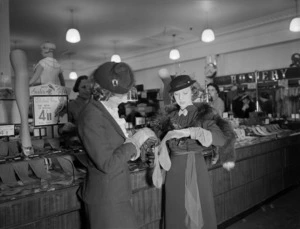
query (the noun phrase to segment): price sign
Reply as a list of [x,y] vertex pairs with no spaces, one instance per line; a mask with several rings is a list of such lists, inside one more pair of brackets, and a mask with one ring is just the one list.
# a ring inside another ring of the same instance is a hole
[[65,123],[68,121],[67,110],[67,100],[68,102],[67,96],[35,96],[33,97],[34,119],[34,126],[54,125],[59,124]]
[[15,129],[14,125],[0,125],[0,136],[14,136],[15,134]]

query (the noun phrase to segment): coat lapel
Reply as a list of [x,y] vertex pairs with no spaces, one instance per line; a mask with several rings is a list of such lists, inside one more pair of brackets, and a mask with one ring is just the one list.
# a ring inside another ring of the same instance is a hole
[[97,109],[101,110],[101,111],[103,114],[110,122],[117,132],[125,139],[126,139],[126,137],[123,132],[120,126],[119,125],[112,116],[103,105],[102,103],[97,101],[91,100],[91,101],[96,108],[97,106]]

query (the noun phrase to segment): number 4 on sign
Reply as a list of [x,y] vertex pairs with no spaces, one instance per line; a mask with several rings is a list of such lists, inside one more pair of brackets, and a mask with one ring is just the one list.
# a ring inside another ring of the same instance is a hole
[[50,113],[46,113],[45,110],[42,110],[39,116],[40,121],[41,120],[45,120],[43,121],[47,120],[48,120],[48,121],[52,119],[52,114]]

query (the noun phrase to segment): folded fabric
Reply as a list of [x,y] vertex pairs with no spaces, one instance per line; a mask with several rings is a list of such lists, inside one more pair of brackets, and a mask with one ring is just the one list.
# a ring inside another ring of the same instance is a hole
[[9,163],[10,164],[1,164],[0,167],[0,176],[3,183],[6,184],[12,185],[17,184],[17,180],[15,174],[13,166]]
[[31,183],[36,181],[32,178],[28,176],[29,172],[28,167],[28,161],[20,161],[22,162],[17,162],[12,164],[15,171],[18,176],[23,183],[26,184]]
[[72,175],[75,171],[75,167],[73,163],[73,160],[70,155],[64,155],[66,156],[57,157],[57,162],[58,160],[59,164],[65,173],[70,174]]
[[203,224],[203,218],[201,205],[198,186],[197,181],[196,162],[195,161],[195,153],[189,153],[188,152],[187,157],[185,176],[185,208],[187,213],[186,220],[186,224],[188,227],[190,229],[202,228]]
[[155,147],[154,150],[154,168],[152,176],[152,181],[154,186],[158,188],[161,188],[163,183],[163,178],[159,163],[158,156],[158,147]]
[[77,159],[83,166],[87,167],[88,165],[88,159],[87,154],[74,154]]
[[8,146],[8,142],[6,142],[0,141],[0,156],[6,157],[7,155],[8,157],[8,151],[9,153]]
[[39,178],[44,179],[48,179],[50,177],[47,173],[46,167],[44,163],[44,159],[32,159],[34,160],[29,160],[29,164],[33,171],[35,175]]
[[190,129],[190,133],[191,139],[195,139],[199,141],[203,146],[207,147],[211,145],[212,143],[212,136],[211,132],[207,130],[200,127],[192,127],[188,129]]
[[13,157],[18,155],[19,153],[18,145],[16,141],[12,142],[8,142],[8,149],[9,153],[8,151],[8,156],[12,156]]

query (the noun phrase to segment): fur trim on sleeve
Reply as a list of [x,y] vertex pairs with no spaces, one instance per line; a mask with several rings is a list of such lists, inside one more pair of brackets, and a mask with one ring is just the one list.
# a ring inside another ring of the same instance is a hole
[[209,104],[205,103],[197,103],[199,104],[195,104],[198,108],[198,114],[195,122],[200,122],[204,120],[214,120],[216,121],[216,125],[220,128],[224,135],[226,139],[226,140],[225,144],[221,147],[216,147],[220,157],[220,161],[222,164],[230,161],[234,162],[236,158],[235,147],[235,143],[236,139],[234,131],[230,123],[226,120],[220,117],[218,114]]

